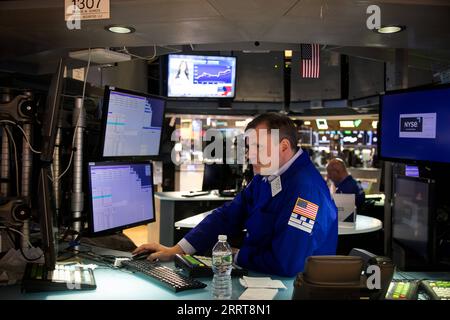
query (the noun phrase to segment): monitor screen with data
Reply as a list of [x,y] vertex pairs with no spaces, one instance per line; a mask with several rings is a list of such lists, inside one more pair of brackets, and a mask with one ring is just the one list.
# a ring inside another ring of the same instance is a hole
[[95,234],[104,233],[108,233],[155,221],[152,166],[150,162],[131,162],[127,163],[109,162],[91,162],[88,166],[89,183],[90,213],[90,231]]
[[103,140],[102,157],[107,158],[134,157],[146,157],[157,156],[159,153],[161,136],[163,124],[165,101],[163,98],[111,87],[106,87],[105,92],[103,115]]

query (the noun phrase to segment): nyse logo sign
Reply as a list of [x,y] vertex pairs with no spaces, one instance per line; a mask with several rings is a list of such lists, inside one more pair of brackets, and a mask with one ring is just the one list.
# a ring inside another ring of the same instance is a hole
[[401,126],[400,131],[403,132],[422,132],[423,117],[418,117],[416,118],[401,118]]
[[400,114],[399,123],[399,138],[416,138],[435,139],[436,137],[437,113],[421,113],[419,114]]

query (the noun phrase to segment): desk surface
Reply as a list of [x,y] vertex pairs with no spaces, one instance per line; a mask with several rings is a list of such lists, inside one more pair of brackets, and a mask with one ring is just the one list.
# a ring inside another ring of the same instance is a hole
[[[53,300],[152,300],[212,300],[211,285],[212,278],[199,278],[199,280],[207,284],[207,288],[191,290],[175,293],[167,289],[158,282],[147,276],[137,273],[133,273],[124,269],[113,269],[109,267],[100,266],[93,271],[97,285],[97,290],[80,291],[41,292],[37,293],[21,293],[19,285],[0,287],[0,299]],[[275,299],[288,300],[292,297],[294,278],[286,278],[271,276],[272,278],[281,280],[287,288],[286,290],[279,290]],[[232,284],[232,299],[238,299],[245,289],[241,286],[237,277],[233,277]],[[130,256],[130,253],[100,248],[94,248],[95,252],[106,255],[125,256]],[[249,276],[268,276],[250,272]],[[174,267],[174,262],[163,263],[170,267]]]
[[372,199],[376,199],[375,204],[375,206],[384,207],[385,199],[385,195],[383,194],[366,194],[365,197],[366,200]]
[[232,200],[235,198],[233,197],[225,197],[211,193],[207,195],[192,197],[183,197],[184,194],[188,194],[190,192],[186,191],[175,191],[171,192],[159,192],[155,193],[155,198],[166,201],[225,201]]
[[[190,290],[178,293],[174,293],[162,286],[157,282],[143,275],[136,273],[132,273],[123,269],[113,269],[105,267],[99,267],[94,272],[97,285],[97,289],[89,291],[70,291],[31,293],[21,293],[19,285],[0,287],[0,299],[5,300],[15,299],[24,300],[212,300],[211,287],[211,278],[199,278],[199,280],[207,284],[206,288],[202,289]],[[450,272],[399,272],[394,275],[394,279],[417,279],[446,280],[450,279]],[[281,280],[287,288],[286,290],[279,290],[275,298],[278,300],[290,300],[292,295],[293,289],[294,278],[286,278],[271,276],[272,278]],[[239,283],[238,278],[234,277],[232,285],[232,299],[237,299],[245,289]],[[107,255],[125,256],[129,256],[129,253],[93,247],[94,252]],[[266,276],[261,274],[250,272],[250,276]],[[165,264],[172,267],[174,263],[167,263]]]
[[[378,219],[366,216],[361,215],[357,215],[356,223],[354,227],[348,227],[343,225],[339,222],[338,233],[340,235],[346,235],[366,233],[373,232],[382,229],[382,222]],[[203,213],[181,220],[175,223],[175,228],[186,228],[190,229],[195,227],[198,224],[208,215],[213,211],[208,211]]]

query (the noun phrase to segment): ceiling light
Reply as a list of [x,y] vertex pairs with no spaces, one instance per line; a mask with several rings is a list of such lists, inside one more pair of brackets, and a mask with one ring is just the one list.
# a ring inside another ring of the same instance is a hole
[[292,50],[285,50],[284,53],[285,58],[292,58]]
[[304,125],[308,125],[307,126],[311,125],[311,121],[304,121]]
[[107,30],[114,33],[125,34],[132,33],[136,30],[134,28],[126,26],[112,25],[114,26],[107,26],[106,29]]
[[110,50],[105,48],[97,48],[93,49],[81,50],[69,52],[69,57],[75,59],[85,61],[91,61],[91,63],[104,64],[111,64],[119,62],[127,61],[131,60],[131,56],[127,54]]
[[404,30],[405,28],[404,26],[392,25],[390,26],[383,26],[378,29],[375,29],[376,32],[382,34],[391,34],[400,32]]

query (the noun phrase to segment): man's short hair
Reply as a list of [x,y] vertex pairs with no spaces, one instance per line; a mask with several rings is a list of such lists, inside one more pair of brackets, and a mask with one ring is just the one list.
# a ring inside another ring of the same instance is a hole
[[270,133],[270,129],[279,129],[279,135],[280,141],[283,139],[288,139],[293,150],[297,150],[298,138],[297,128],[294,122],[287,116],[278,113],[270,112],[259,115],[252,120],[247,126],[245,130],[254,129],[261,124],[265,124]]

